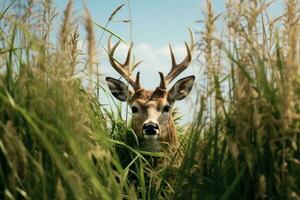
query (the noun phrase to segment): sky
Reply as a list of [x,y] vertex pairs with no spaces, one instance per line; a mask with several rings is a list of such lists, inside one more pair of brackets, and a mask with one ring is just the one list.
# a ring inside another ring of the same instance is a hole
[[[112,12],[121,4],[127,3],[117,14],[114,18],[113,22],[108,25],[108,29],[121,36],[126,42],[132,40],[134,44],[133,52],[137,61],[144,60],[138,69],[141,71],[141,81],[143,86],[149,89],[156,87],[159,81],[158,70],[167,73],[171,66],[168,44],[171,43],[178,62],[187,54],[184,45],[184,41],[190,42],[188,29],[190,26],[193,30],[197,30],[198,25],[195,21],[201,19],[204,6],[204,0],[153,0],[149,1],[143,0],[86,0],[85,3],[90,12],[93,19],[97,24],[104,26]],[[107,57],[104,51],[99,46],[99,61],[101,64],[103,75],[114,76],[118,75],[112,69],[107,61]],[[125,58],[128,46],[120,45],[116,52],[116,58],[121,61]],[[82,15],[84,6],[84,1],[80,0],[74,0],[76,15]],[[62,13],[67,1],[55,0],[58,12]],[[96,40],[99,40],[102,33],[101,29],[95,27]],[[106,47],[107,39],[110,34],[105,34],[101,41],[101,45]],[[218,3],[216,9],[216,13],[224,9],[224,3]],[[129,20],[129,8],[131,13],[131,31],[129,23],[119,22],[122,20]],[[191,68],[181,76],[189,75],[193,72]],[[130,7],[128,5],[129,1]]]
[[[196,20],[200,18],[201,14],[201,9],[203,9],[202,0],[184,0],[186,1],[178,0],[153,0],[149,1],[143,0],[129,0],[130,5],[132,24],[132,38],[136,44],[144,42],[157,46],[161,46],[169,42],[178,42],[185,39],[187,35],[186,32],[188,27],[194,25]],[[85,0],[86,4],[95,22],[104,25],[112,12],[121,4],[126,3],[126,4],[115,17],[115,20],[129,20],[129,10],[128,1],[120,0]],[[128,24],[117,22],[109,24],[109,28],[120,35],[120,36],[128,41],[130,38],[130,29]],[[78,13],[82,13],[82,11],[84,4],[82,0],[74,0],[75,8]],[[55,0],[55,4],[58,5],[58,9],[62,11],[68,1],[65,0]]]
[[[171,66],[170,56],[168,48],[169,42],[172,46],[178,63],[187,54],[184,45],[184,41],[190,41],[188,29],[189,27],[196,31],[201,31],[201,26],[195,21],[203,19],[203,10],[205,10],[205,0],[109,0],[74,0],[75,16],[83,16],[84,5],[86,5],[94,21],[98,24],[104,26],[113,11],[119,6],[125,2],[125,6],[115,15],[113,22],[108,25],[108,29],[119,35],[126,41],[134,41],[134,47],[133,52],[136,60],[144,60],[137,71],[141,71],[141,85],[147,89],[154,89],[159,83],[159,78],[158,71],[162,71],[166,74]],[[102,48],[106,46],[108,34],[104,34],[100,42],[101,44],[98,49],[98,60],[101,65],[102,81],[107,76],[118,78],[119,76],[108,63],[107,56]],[[182,121],[185,122],[191,121],[192,117],[189,112],[192,108],[189,100],[183,100],[175,104],[184,116]],[[199,73],[203,68],[198,64],[192,63],[192,65],[177,78],[181,78],[189,75],[196,74],[196,82],[200,80]],[[216,15],[225,10],[225,0],[213,0],[213,5]],[[128,47],[123,44],[116,50],[116,58],[122,62],[125,58]],[[58,12],[62,13],[68,1],[66,0],[54,0]],[[270,9],[271,14],[281,12],[282,6],[278,6],[277,2],[281,2],[284,0],[276,0],[276,5]],[[96,41],[98,41],[103,31],[95,26]],[[131,28],[128,22],[126,23],[120,21],[130,19],[131,13]],[[85,34],[83,29],[80,30],[81,35]],[[195,35],[196,39],[199,39],[199,35]],[[191,95],[194,99],[196,95]]]

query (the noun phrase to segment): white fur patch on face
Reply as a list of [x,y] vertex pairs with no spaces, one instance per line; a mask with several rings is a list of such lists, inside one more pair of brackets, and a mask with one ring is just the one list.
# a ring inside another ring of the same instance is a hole
[[159,134],[153,135],[148,135],[144,134],[144,139],[157,139],[158,135]]
[[144,129],[143,131],[143,135],[144,139],[157,139],[159,134],[159,130],[156,131],[158,132],[154,135],[147,135]]

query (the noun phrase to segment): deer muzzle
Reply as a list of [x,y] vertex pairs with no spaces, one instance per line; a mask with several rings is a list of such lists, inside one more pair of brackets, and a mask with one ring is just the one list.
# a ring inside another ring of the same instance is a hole
[[143,132],[145,139],[152,138],[156,138],[159,134],[159,125],[156,123],[150,122],[146,122],[148,123],[144,123],[143,128]]

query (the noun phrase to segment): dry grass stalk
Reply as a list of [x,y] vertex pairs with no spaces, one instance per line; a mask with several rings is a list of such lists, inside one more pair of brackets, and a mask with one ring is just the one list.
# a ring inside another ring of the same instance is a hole
[[259,199],[265,199],[267,197],[266,194],[266,179],[264,175],[260,175],[258,182],[258,193],[257,195]]
[[[217,97],[221,97],[217,89],[215,88],[219,88],[219,83],[217,83],[217,80],[220,76],[221,69],[220,65],[221,47],[221,43],[216,40],[216,21],[220,15],[215,15],[212,4],[211,0],[207,0],[206,3],[205,18],[204,22],[205,24],[205,28],[202,34],[203,41],[200,45],[203,51],[205,60],[205,66],[207,77],[206,94],[210,100],[210,107],[209,112],[211,116],[212,116],[219,111],[220,103],[217,99]],[[213,108],[215,113],[213,114]]]
[[289,125],[293,119],[294,114],[295,98],[294,88],[295,82],[299,73],[299,30],[300,26],[299,17],[299,0],[288,0],[285,5],[286,6],[284,15],[284,27],[283,36],[286,48],[284,53],[286,58],[285,63],[286,68],[284,72],[285,77],[285,81],[283,82],[282,89],[282,98],[283,96],[282,103],[282,113],[283,111],[282,123],[284,130],[284,132],[289,129]]
[[67,5],[65,10],[64,11],[64,15],[63,22],[61,26],[61,29],[59,35],[59,39],[61,47],[62,50],[65,51],[65,48],[69,45],[67,45],[69,41],[68,39],[69,37],[69,33],[70,33],[72,29],[72,25],[71,18],[73,6],[73,2],[74,1],[70,0],[69,1]]
[[79,36],[78,27],[77,25],[73,32],[70,39],[69,44],[70,42],[70,60],[69,75],[72,76],[74,75],[76,66],[78,63],[78,44]]
[[[87,41],[88,49],[87,47],[88,55],[88,61],[89,65],[92,65],[96,63],[96,51],[95,42],[95,38],[93,30],[93,26],[91,17],[89,12],[86,8],[85,13],[85,27],[87,34]],[[92,73],[92,66],[90,66],[90,73]]]
[[108,20],[109,23],[113,18],[122,8],[125,4],[124,2],[123,4],[122,4],[115,9],[111,14]]
[[[87,8],[85,8],[85,27],[87,34],[87,43],[88,49],[87,47],[88,55],[88,73],[91,80],[91,78],[92,74],[96,72],[96,71],[99,72],[96,68],[96,48],[95,43],[96,45],[95,38],[93,29],[93,25],[91,16]],[[90,89],[92,89],[92,82],[90,79]]]
[[43,10],[42,11],[42,16],[39,16],[43,19],[40,22],[39,26],[41,26],[41,35],[42,39],[46,44],[47,42],[48,50],[50,47],[50,33],[53,26],[54,19],[58,14],[55,9],[54,5],[53,0],[43,0],[42,3]]

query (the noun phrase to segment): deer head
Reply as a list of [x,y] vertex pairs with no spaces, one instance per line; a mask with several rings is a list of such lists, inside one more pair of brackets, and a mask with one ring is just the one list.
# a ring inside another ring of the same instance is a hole
[[[160,85],[153,90],[146,90],[140,86],[140,73],[136,73],[136,78],[133,77],[129,66],[132,48],[132,44],[130,45],[125,62],[122,64],[114,59],[114,53],[120,41],[112,47],[111,42],[111,37],[109,38],[108,45],[108,52],[110,64],[121,76],[125,78],[132,87],[132,90],[124,83],[117,79],[109,77],[106,78],[110,91],[114,97],[121,101],[127,101],[131,108],[132,112],[132,127],[138,137],[140,144],[144,146],[153,146],[154,144],[163,143],[169,144],[172,146],[177,146],[177,140],[174,122],[172,115],[172,111],[175,101],[184,99],[191,91],[195,77],[191,76],[186,77],[179,80],[168,90],[168,85],[182,72],[188,67],[192,59],[192,50],[194,46],[194,38],[190,29],[191,41],[190,47],[185,41],[185,44],[187,54],[181,63],[177,64],[171,46],[169,45],[171,57],[172,65],[171,69],[166,76],[161,72],[159,72],[160,78]],[[133,65],[134,69],[140,62]]]

